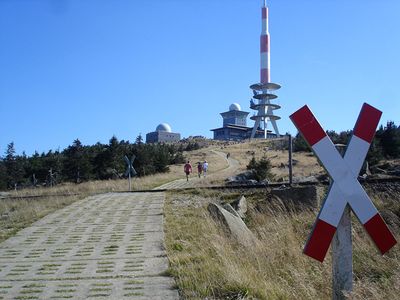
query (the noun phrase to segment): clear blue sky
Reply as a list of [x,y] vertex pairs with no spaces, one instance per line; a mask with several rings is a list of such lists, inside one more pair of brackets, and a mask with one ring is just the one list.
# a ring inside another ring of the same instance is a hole
[[[14,140],[18,154],[25,150],[26,154],[64,148],[78,137],[83,144],[106,143],[113,134],[120,139],[134,141],[139,132],[144,136],[162,122],[169,122],[174,132],[179,132],[185,137],[192,135],[212,136],[210,129],[223,125],[219,113],[227,110],[231,103],[238,102],[247,112],[252,93],[248,86],[259,81],[260,0],[11,0],[0,0],[0,155],[3,155],[8,143]],[[277,103],[283,106],[277,113],[283,117],[278,123],[282,132],[297,133],[288,116],[303,105],[308,104],[317,116],[324,128],[338,131],[352,129],[362,103],[367,102],[383,111],[382,121],[392,120],[400,124],[400,74],[400,0],[375,1],[371,0],[270,0],[271,57],[271,80],[282,85]]]

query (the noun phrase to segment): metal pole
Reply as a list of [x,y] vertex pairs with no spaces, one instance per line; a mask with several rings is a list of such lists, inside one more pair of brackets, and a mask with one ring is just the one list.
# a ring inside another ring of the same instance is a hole
[[264,117],[264,139],[268,138],[267,137],[267,133],[266,122],[266,117]]
[[289,185],[292,185],[293,180],[292,167],[293,167],[292,160],[292,150],[293,152],[292,143],[292,137],[290,133],[289,135],[289,141],[288,139],[289,147],[289,163],[288,161],[289,167]]
[[[333,290],[332,297],[333,300],[346,300],[345,294],[352,291],[353,283],[353,273],[352,250],[351,218],[351,210],[348,204],[346,206],[336,231],[332,244],[332,286]],[[337,148],[343,157],[344,154],[344,145],[336,145]]]

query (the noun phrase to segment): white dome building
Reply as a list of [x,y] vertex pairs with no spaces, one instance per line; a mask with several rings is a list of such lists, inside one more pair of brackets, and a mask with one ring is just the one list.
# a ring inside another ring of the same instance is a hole
[[171,132],[172,132],[170,125],[166,123],[162,123],[158,125],[156,129],[156,131]]
[[229,106],[229,111],[241,111],[241,108],[239,104],[238,103],[234,103]]
[[250,128],[247,127],[247,117],[249,113],[241,110],[241,106],[237,103],[233,103],[229,106],[229,110],[220,114],[223,119],[223,125],[221,128],[211,129],[214,133],[214,139],[219,140],[242,140],[248,138],[249,132],[248,134]]
[[163,143],[176,142],[180,140],[180,133],[173,133],[171,129],[171,126],[167,123],[162,123],[157,126],[155,131],[146,134],[146,143]]
[[237,103],[232,103],[229,107],[229,111],[221,113],[221,115],[223,119],[223,126],[232,125],[242,126],[246,126],[247,122],[246,120],[249,113],[241,111],[241,106]]

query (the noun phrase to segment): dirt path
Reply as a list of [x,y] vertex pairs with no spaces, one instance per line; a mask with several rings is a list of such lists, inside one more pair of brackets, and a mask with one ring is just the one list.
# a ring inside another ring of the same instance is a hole
[[[218,171],[214,173],[210,174],[205,178],[203,176],[200,178],[197,177],[197,170],[194,169],[190,179],[188,181],[185,179],[180,179],[173,181],[167,183],[163,185],[156,188],[157,189],[177,189],[184,188],[197,187],[205,185],[209,186],[209,182],[214,179],[219,178],[226,178],[234,174],[239,167],[239,162],[231,157],[227,158],[225,153],[214,150],[210,150],[218,155],[224,160],[226,161],[227,167],[222,170]],[[212,168],[212,166],[209,167]]]
[[164,193],[120,193],[97,195],[80,201],[47,216],[0,244],[0,299],[160,299],[178,299],[178,292],[172,288],[174,283],[173,278],[162,276],[169,266],[163,245],[164,238],[163,227],[163,215]]

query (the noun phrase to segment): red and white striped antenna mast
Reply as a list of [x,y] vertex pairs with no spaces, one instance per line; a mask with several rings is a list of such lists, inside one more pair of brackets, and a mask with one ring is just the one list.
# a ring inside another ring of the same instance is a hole
[[262,17],[262,27],[260,39],[260,83],[254,84],[250,86],[254,94],[253,98],[250,103],[250,108],[258,112],[250,118],[255,121],[255,123],[251,134],[251,138],[255,138],[257,130],[263,121],[264,138],[267,138],[267,123],[270,121],[277,137],[280,136],[276,121],[280,119],[280,117],[275,115],[273,111],[280,108],[279,105],[271,103],[271,100],[278,98],[275,94],[270,93],[270,91],[278,90],[281,86],[278,84],[270,82],[270,38],[268,24],[268,8],[265,0],[262,0],[262,5],[261,9]]

